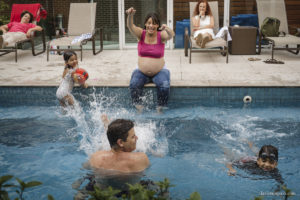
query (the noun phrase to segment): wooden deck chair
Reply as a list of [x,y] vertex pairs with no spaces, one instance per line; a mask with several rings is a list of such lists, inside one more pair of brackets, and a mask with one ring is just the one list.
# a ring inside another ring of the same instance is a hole
[[[0,48],[0,52],[1,52],[0,56],[13,52],[15,52],[15,62],[17,62],[17,51],[19,46],[25,43],[30,43],[32,48],[32,52],[33,56],[36,56],[45,52],[46,50],[46,46],[45,33],[43,29],[39,34],[37,30],[31,37],[24,40],[19,41],[4,48]],[[37,22],[39,22],[41,17],[46,19],[47,13],[45,10],[41,11],[42,9],[41,4],[37,3],[38,4],[13,4],[12,7],[10,22],[20,22],[21,18],[20,16],[22,12],[26,10],[32,13],[34,18],[32,23],[37,24]],[[36,52],[35,49],[35,39],[39,37],[41,37],[43,48],[40,52]]]
[[[299,53],[300,47],[300,37],[297,37],[289,34],[287,18],[285,5],[285,1],[283,0],[256,0],[257,6],[257,8],[259,23],[260,28],[263,22],[266,17],[272,17],[276,18],[280,20],[280,23],[279,32],[284,32],[286,36],[272,37],[264,37],[264,40],[265,39],[271,42],[272,56],[271,58],[273,61],[274,57],[274,50],[286,50],[292,53],[297,54]],[[261,42],[260,42],[259,43],[259,54],[261,51]],[[261,31],[260,32],[260,41],[263,38]],[[288,46],[290,45],[294,46],[292,47]]]
[[[99,53],[103,50],[103,40],[102,29],[96,28],[95,27],[96,7],[96,3],[71,3],[70,6],[69,19],[68,24],[67,35],[63,36],[53,40],[49,41],[47,47],[47,62],[49,59],[49,52],[52,51],[58,51],[58,52],[66,50],[81,51],[81,62],[82,60],[82,46],[86,44],[88,41],[92,41],[92,47],[94,56]],[[100,48],[96,52],[96,35],[99,35],[100,44]],[[84,37],[88,35],[92,36],[86,39],[86,37]],[[56,49],[50,48],[56,45]]]
[[[190,34],[192,35],[189,35],[188,30],[186,27],[185,32],[184,46],[185,56],[188,56],[188,48],[190,53],[189,56],[189,63],[191,63],[191,61],[192,53],[211,52],[219,52],[224,56],[226,56],[226,63],[228,63],[228,49],[227,34],[224,35],[226,35],[225,39],[221,38],[216,38],[211,41],[207,43],[206,42],[205,48],[200,48],[196,43],[196,42],[193,37],[193,33]],[[207,3],[209,3],[214,19],[214,33],[216,34],[219,30],[219,22],[218,5],[218,1],[211,1]],[[197,3],[198,2],[191,2],[189,3],[190,13],[190,27],[191,33],[193,29],[192,17],[193,15],[193,12]],[[188,47],[189,44],[189,49]]]

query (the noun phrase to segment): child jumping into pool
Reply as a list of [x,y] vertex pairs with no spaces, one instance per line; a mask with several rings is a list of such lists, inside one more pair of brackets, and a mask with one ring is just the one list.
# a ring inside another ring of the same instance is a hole
[[65,51],[63,57],[65,62],[65,66],[62,77],[63,78],[56,93],[56,96],[60,102],[61,106],[65,107],[68,105],[74,106],[74,98],[72,94],[71,93],[73,89],[74,85],[74,83],[76,83],[80,84],[83,88],[87,88],[88,86],[86,82],[85,82],[88,77],[88,73],[84,72],[86,76],[85,77],[77,73],[76,74],[77,70],[84,71],[83,69],[79,69],[78,66],[77,54],[73,51]]
[[265,177],[267,176],[277,181],[282,184],[284,183],[282,178],[277,168],[276,169],[278,162],[278,149],[275,147],[271,145],[266,145],[262,146],[258,153],[256,152],[255,151],[255,147],[254,147],[252,142],[248,142],[250,149],[255,153],[256,153],[256,156],[249,156],[241,158],[237,160],[233,160],[225,165],[229,169],[228,174],[231,175],[239,175],[235,169],[233,168],[235,167],[243,170],[248,173],[255,175],[261,175]]

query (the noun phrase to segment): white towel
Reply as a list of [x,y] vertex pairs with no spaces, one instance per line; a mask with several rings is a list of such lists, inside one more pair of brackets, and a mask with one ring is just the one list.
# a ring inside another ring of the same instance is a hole
[[88,39],[92,37],[92,34],[90,33],[83,33],[85,34],[81,34],[80,36],[74,38],[71,43],[72,44],[80,43],[82,41],[86,39]]
[[215,37],[217,38],[217,37],[221,38],[225,38],[225,30],[227,30],[227,40],[229,41],[233,40],[232,39],[227,26],[223,26],[225,27],[222,27],[216,35]]

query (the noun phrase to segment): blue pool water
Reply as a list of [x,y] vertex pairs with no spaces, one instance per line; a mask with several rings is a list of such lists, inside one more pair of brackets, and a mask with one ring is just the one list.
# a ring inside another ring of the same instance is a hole
[[[176,186],[170,190],[172,199],[186,199],[192,192],[197,191],[201,194],[202,199],[251,199],[263,193],[274,192],[278,185],[276,180],[239,171],[242,176],[228,176],[225,164],[224,148],[229,149],[237,156],[253,155],[247,147],[246,140],[253,141],[258,147],[269,143],[279,148],[279,161],[278,168],[285,183],[295,194],[291,199],[299,199],[300,193],[300,153],[300,118],[299,95],[293,96],[298,90],[288,97],[283,97],[284,101],[273,96],[272,101],[268,95],[264,98],[256,96],[262,91],[252,91],[253,103],[245,106],[242,101],[236,100],[250,91],[227,92],[221,91],[226,96],[220,99],[220,92],[209,98],[215,91],[206,91],[202,101],[197,101],[199,94],[195,91],[191,94],[182,95],[181,99],[171,98],[169,108],[161,115],[156,114],[152,104],[147,104],[145,112],[138,115],[130,105],[130,100],[124,87],[119,93],[90,90],[88,94],[74,94],[81,103],[79,108],[63,116],[57,102],[53,97],[55,88],[33,89],[11,88],[11,92],[4,88],[0,92],[0,175],[11,174],[25,181],[38,180],[44,184],[25,193],[25,199],[47,199],[47,194],[51,194],[57,199],[65,200],[73,198],[77,191],[71,188],[72,183],[90,173],[81,165],[88,160],[88,155],[98,149],[110,149],[100,119],[101,113],[107,113],[111,119],[120,118],[129,118],[134,120],[136,125],[136,133],[139,138],[136,150],[146,152],[152,165],[144,172],[144,178],[158,181],[166,177]],[[155,98],[155,92],[148,90],[146,100]],[[275,196],[266,196],[265,199],[280,199]],[[174,95],[180,92],[173,90]]]

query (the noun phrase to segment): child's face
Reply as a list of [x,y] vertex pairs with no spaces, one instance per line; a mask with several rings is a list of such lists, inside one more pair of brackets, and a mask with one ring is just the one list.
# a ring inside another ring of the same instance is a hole
[[75,68],[78,64],[77,56],[76,55],[72,55],[66,63],[67,64],[73,68]]
[[260,168],[266,171],[271,171],[276,168],[277,164],[277,162],[278,161],[267,158],[263,158],[259,157],[257,160],[257,164],[259,167]]

